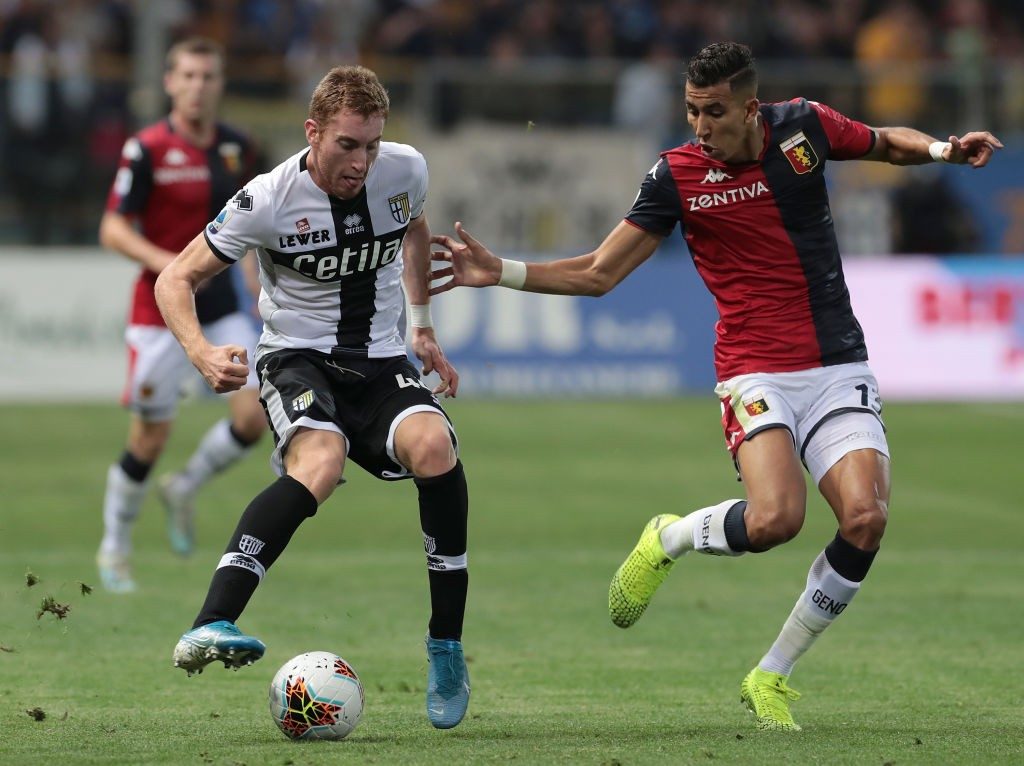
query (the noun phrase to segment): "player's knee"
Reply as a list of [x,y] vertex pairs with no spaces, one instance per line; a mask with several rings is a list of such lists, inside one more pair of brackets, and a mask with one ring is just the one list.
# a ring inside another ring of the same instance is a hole
[[438,427],[423,430],[418,439],[403,450],[406,467],[415,477],[426,478],[441,475],[451,470],[455,466],[456,458],[450,433],[446,427],[442,428]]
[[246,445],[251,445],[258,441],[267,429],[266,417],[261,407],[235,416],[232,421],[232,428],[242,439]]
[[298,443],[285,454],[285,465],[287,474],[306,486],[316,498],[319,504],[328,498],[342,477],[345,461],[345,444],[343,439],[319,438]]
[[874,550],[878,548],[887,524],[888,512],[887,503],[880,498],[874,497],[856,501],[844,509],[843,519],[840,524],[840,530],[842,537],[855,546],[863,550]]
[[793,539],[800,531],[804,522],[805,510],[804,504],[795,502],[768,502],[750,503],[744,515],[748,538],[753,549],[763,551],[785,543]]
[[155,463],[162,453],[168,441],[171,429],[169,423],[159,422],[161,423],[141,423],[132,429],[128,442],[128,449],[134,457],[142,462],[150,464]]

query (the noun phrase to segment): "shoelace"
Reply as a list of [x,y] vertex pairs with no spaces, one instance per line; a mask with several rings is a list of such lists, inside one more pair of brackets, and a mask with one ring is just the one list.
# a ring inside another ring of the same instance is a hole
[[462,683],[461,673],[455,659],[456,652],[442,648],[430,650],[434,662],[438,662],[441,655],[447,655],[448,673],[438,672],[437,693],[447,700],[461,691]]
[[762,693],[759,695],[766,706],[774,713],[781,714],[786,718],[790,717],[790,713],[785,703],[786,700],[795,701],[801,697],[800,693],[792,689],[782,682],[777,682],[766,688],[758,686],[757,690]]

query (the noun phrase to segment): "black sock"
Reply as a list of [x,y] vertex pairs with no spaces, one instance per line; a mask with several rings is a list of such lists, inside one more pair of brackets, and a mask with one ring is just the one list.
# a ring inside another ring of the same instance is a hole
[[751,546],[745,525],[744,514],[747,507],[747,501],[738,501],[726,513],[723,523],[723,529],[727,544],[731,550],[738,552],[761,552],[761,549],[756,549]]
[[302,521],[316,513],[317,507],[316,499],[305,486],[293,478],[286,476],[279,479],[254,498],[242,515],[212,579],[206,599],[193,625],[197,627],[219,620],[236,621],[244,609],[266,571],[283,551]]
[[119,460],[119,465],[124,473],[135,482],[140,483],[144,482],[152,469],[154,463],[146,463],[137,459],[130,451],[125,450]]
[[468,586],[468,573],[465,560],[467,546],[468,492],[463,466],[459,460],[451,471],[440,476],[414,480],[419,490],[420,517],[427,560],[431,602],[431,615],[428,632],[432,638],[461,640]]
[[847,541],[837,532],[835,538],[826,547],[824,552],[829,565],[841,576],[853,582],[859,582],[863,581],[878,551],[866,551],[858,548]]

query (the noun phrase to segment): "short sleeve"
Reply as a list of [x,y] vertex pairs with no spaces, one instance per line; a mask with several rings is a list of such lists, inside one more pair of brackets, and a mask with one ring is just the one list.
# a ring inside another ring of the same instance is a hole
[[218,258],[230,264],[236,262],[251,249],[265,246],[267,233],[274,218],[269,191],[261,180],[266,177],[260,176],[236,193],[225,205],[218,215],[204,228],[204,236],[208,245]]
[[428,186],[429,175],[426,160],[421,154],[417,154],[418,184],[414,193],[414,198],[410,200],[410,219],[418,218],[422,214],[425,204]]
[[873,129],[863,123],[851,119],[828,106],[812,101],[807,102],[816,113],[829,141],[829,159],[836,160],[856,159],[864,156],[874,147],[876,135]]
[[677,186],[665,158],[661,158],[651,169],[643,180],[640,189],[631,209],[625,216],[626,221],[642,229],[663,237],[671,234],[675,226],[682,218],[682,209]]
[[136,136],[127,140],[123,147],[114,181],[108,195],[106,210],[120,213],[124,215],[137,215],[145,209],[153,184],[152,158],[149,152]]

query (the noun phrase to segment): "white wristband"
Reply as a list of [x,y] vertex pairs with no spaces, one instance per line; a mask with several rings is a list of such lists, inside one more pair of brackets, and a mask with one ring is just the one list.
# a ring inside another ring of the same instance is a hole
[[433,327],[429,304],[419,305],[415,305],[409,304],[409,316],[411,326],[417,328],[429,328]]
[[948,161],[944,158],[943,154],[947,148],[951,147],[950,142],[935,141],[930,144],[928,150],[929,154],[933,160],[937,162],[942,161]]
[[502,267],[498,285],[513,289],[520,290],[524,287],[527,275],[527,263],[520,261],[501,259]]

